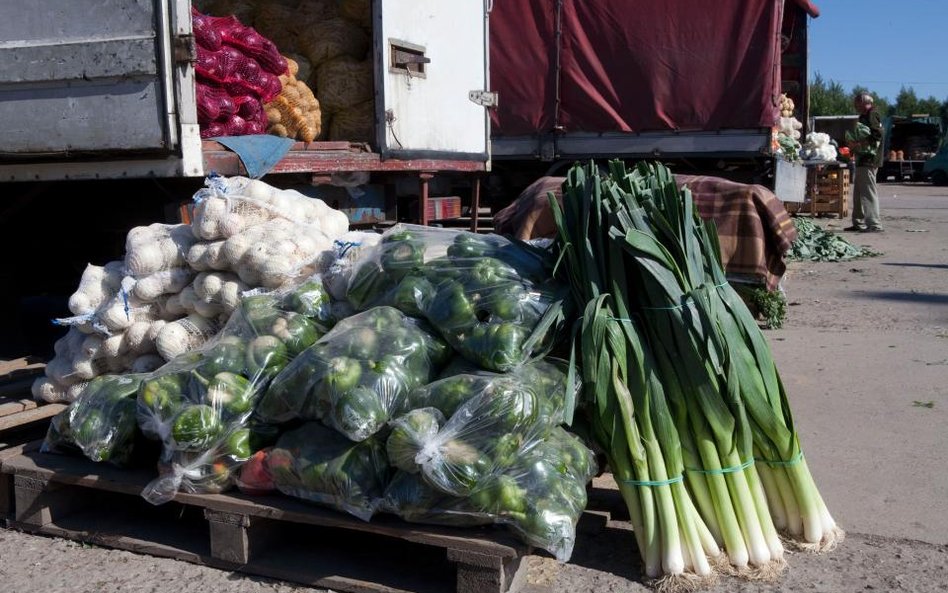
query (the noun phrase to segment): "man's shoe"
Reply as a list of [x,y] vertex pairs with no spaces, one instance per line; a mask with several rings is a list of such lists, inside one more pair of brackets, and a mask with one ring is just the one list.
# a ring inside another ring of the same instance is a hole
[[882,233],[885,230],[881,227],[870,227],[864,230],[864,232]]
[[843,230],[847,232],[865,232],[867,229],[863,227],[859,227],[854,225],[844,228]]

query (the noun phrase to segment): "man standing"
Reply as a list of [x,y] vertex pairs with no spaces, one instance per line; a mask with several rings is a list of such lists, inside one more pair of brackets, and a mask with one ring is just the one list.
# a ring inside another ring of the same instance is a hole
[[882,232],[877,189],[877,172],[882,163],[882,145],[883,129],[880,115],[873,108],[873,97],[866,93],[855,96],[854,105],[859,115],[857,126],[862,132],[857,131],[856,140],[852,145],[855,158],[855,172],[852,215],[852,226],[846,228],[847,231],[872,232]]

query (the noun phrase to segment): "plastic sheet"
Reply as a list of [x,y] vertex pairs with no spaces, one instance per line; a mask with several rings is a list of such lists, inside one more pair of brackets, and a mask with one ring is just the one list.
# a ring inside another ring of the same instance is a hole
[[406,398],[411,390],[430,381],[450,356],[449,348],[438,338],[425,331],[416,320],[411,320],[392,307],[378,307],[343,320],[313,346],[305,351],[275,378],[258,406],[257,414],[266,421],[281,423],[295,419],[320,420],[356,442],[364,440],[384,428],[392,416],[401,412]]
[[397,225],[385,233],[380,244],[363,255],[350,278],[347,297],[356,308],[361,309],[380,304],[395,306],[407,314],[426,318],[457,352],[485,369],[506,371],[544,354],[552,347],[563,318],[562,312],[567,290],[552,279],[552,260],[549,252],[504,237],[408,225]]

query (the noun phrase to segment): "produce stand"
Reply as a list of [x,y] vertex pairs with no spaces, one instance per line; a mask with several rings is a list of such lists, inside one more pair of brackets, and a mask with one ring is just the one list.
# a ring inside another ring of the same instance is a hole
[[848,206],[851,193],[850,170],[846,164],[835,161],[806,161],[807,175],[806,194],[804,202],[785,202],[786,209],[790,214],[833,215],[843,219],[849,214]]
[[284,496],[250,497],[240,494],[213,495],[177,494],[172,502],[155,508],[139,496],[154,473],[146,471],[128,471],[78,458],[40,453],[38,441],[9,450],[0,462],[0,516],[10,515],[9,526],[26,531],[280,579],[347,592],[415,592],[502,593],[522,590],[526,579],[526,563],[521,562],[531,549],[500,529],[456,529],[406,523],[395,518],[378,516],[368,523],[338,512],[317,508]]

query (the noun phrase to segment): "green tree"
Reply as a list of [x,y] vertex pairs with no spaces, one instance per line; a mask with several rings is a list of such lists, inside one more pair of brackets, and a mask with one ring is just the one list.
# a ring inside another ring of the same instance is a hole
[[836,81],[823,79],[820,73],[816,73],[813,81],[810,85],[810,116],[845,115],[853,113],[851,95],[847,95],[842,85]]
[[913,88],[909,87],[907,88],[903,86],[896,98],[895,107],[895,115],[908,116],[919,112],[919,101]]
[[942,102],[933,96],[930,96],[926,99],[920,100],[918,104],[918,111],[915,113],[926,114],[930,116],[941,116]]

